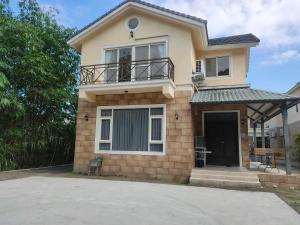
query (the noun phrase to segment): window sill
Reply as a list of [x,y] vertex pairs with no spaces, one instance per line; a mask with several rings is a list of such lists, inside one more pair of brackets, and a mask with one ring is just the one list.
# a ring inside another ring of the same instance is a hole
[[165,154],[164,150],[163,152],[157,152],[135,151],[112,151],[114,150],[109,151],[105,150],[101,151],[96,149],[95,154],[109,154],[126,155],[147,155],[164,156]]
[[232,79],[232,77],[233,76],[229,75],[224,76],[226,75],[222,76],[210,77],[205,76],[205,79],[208,80],[213,80],[228,79]]

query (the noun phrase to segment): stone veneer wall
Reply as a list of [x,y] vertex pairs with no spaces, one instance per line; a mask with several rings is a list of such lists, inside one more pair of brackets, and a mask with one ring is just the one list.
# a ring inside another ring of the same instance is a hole
[[272,188],[277,188],[289,189],[300,188],[300,178],[299,176],[291,175],[280,175],[268,173],[264,173],[262,174],[258,174],[258,176],[259,180],[262,185],[262,186]]
[[248,130],[247,117],[247,109],[246,105],[242,105],[234,104],[231,105],[227,104],[219,104],[217,105],[193,105],[192,110],[193,114],[193,118],[194,124],[197,126],[194,126],[194,132],[196,136],[202,136],[202,112],[205,111],[222,111],[239,110],[240,112],[240,122],[241,136],[242,158],[242,166],[246,167],[250,167],[249,150]]
[[[162,156],[110,154],[97,154],[103,158],[102,175],[124,176],[136,178],[155,179],[175,180],[179,182],[183,182],[187,181],[194,165],[193,154],[193,136],[191,109],[190,101],[191,95],[191,91],[176,91],[174,99],[167,99],[160,93],[121,94],[119,95],[109,95],[97,96],[96,103],[91,103],[79,98],[78,108],[75,152],[74,167],[74,171],[84,173],[88,172],[88,165],[90,160],[95,156],[94,152],[94,148],[96,121],[96,110],[97,106],[132,105],[155,104],[166,104],[167,131],[166,136],[166,154]],[[176,111],[180,115],[177,121],[175,118]],[[87,114],[89,118],[87,122],[83,117]]]

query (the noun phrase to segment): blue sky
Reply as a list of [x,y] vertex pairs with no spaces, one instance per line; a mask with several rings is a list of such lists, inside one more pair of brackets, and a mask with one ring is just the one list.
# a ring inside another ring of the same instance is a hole
[[[300,0],[229,0],[150,0],[152,3],[178,11],[193,15],[208,20],[208,28],[209,38],[230,35],[248,33],[254,33],[262,40],[259,46],[251,49],[251,54],[249,71],[247,80],[253,88],[261,89],[279,92],[286,92],[300,80]],[[59,10],[58,21],[64,26],[81,28],[121,2],[121,0],[38,0],[39,4],[46,10],[51,6]],[[11,9],[17,13],[18,0],[10,0]]]

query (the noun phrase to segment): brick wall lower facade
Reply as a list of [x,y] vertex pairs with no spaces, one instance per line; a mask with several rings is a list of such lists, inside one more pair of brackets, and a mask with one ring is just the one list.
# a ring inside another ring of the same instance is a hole
[[195,105],[192,107],[194,126],[194,131],[195,135],[199,136],[203,136],[202,131],[202,112],[207,111],[239,111],[240,113],[240,129],[241,135],[240,133],[241,138],[242,166],[246,167],[250,167],[249,150],[248,130],[247,117],[247,106],[245,105],[231,104],[233,105],[227,104],[219,104],[215,105]]
[[[96,102],[92,103],[88,102],[83,99],[79,99],[78,108],[74,168],[75,172],[87,173],[89,161],[95,157],[95,155],[99,155],[103,158],[102,175],[113,176],[123,176],[135,178],[151,179],[174,180],[178,182],[186,182],[189,178],[191,171],[194,166],[194,135],[202,135],[202,116],[201,118],[202,111],[215,111],[240,110],[240,118],[242,158],[242,166],[249,167],[249,149],[247,119],[247,109],[245,105],[211,105],[193,106],[193,111],[190,103],[191,95],[191,91],[176,91],[174,99],[169,99],[160,93],[149,93],[131,94],[109,95],[97,96]],[[118,154],[109,154],[107,153],[95,154],[94,150],[96,127],[96,114],[97,106],[144,105],[150,104],[166,104],[166,142],[165,155],[140,155]],[[175,117],[177,112],[179,116],[177,121]],[[88,114],[88,121],[84,118]]]
[[[180,182],[187,182],[194,164],[193,136],[191,109],[190,101],[191,95],[191,91],[176,91],[173,99],[166,98],[160,93],[149,93],[131,94],[109,95],[97,96],[96,102],[92,103],[88,102],[83,99],[79,99],[78,107],[74,169],[75,172],[87,173],[89,161],[95,156],[94,152],[94,148],[96,125],[96,112],[97,106],[132,105],[159,104],[166,104],[166,154],[162,156],[148,155],[101,154],[97,154],[103,158],[102,175],[123,176],[135,178],[174,180]],[[176,111],[179,116],[177,121],[175,117]],[[85,115],[88,115],[88,121],[85,120]]]

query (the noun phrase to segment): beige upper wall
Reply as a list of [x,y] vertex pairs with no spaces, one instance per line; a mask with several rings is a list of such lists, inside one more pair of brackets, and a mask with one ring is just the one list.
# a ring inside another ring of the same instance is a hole
[[[92,34],[82,42],[81,51],[81,65],[87,65],[104,63],[104,49],[110,47],[137,45],[147,43],[166,41],[167,43],[167,56],[169,56],[175,65],[175,84],[178,85],[191,84],[191,79],[192,71],[195,71],[195,60],[198,59],[208,57],[230,55],[230,66],[231,76],[224,78],[210,78],[206,79],[206,85],[212,86],[219,85],[228,85],[245,84],[246,80],[247,54],[247,49],[238,49],[211,51],[197,51],[195,50],[192,38],[192,31],[186,27],[163,19],[155,16],[146,14],[135,10],[131,10],[119,16],[113,21],[112,21],[99,31]],[[137,16],[140,20],[140,26],[134,33],[134,38],[130,38],[130,34],[125,23],[130,16]]]
[[247,63],[247,57],[248,53],[246,48],[241,48],[243,49],[228,49],[224,50],[206,51],[197,52],[197,59],[203,59],[212,57],[225,56],[229,56],[230,66],[230,76],[226,77],[206,78],[205,80],[205,84],[209,86],[228,85],[233,85],[244,84],[246,83]]
[[[104,49],[110,47],[137,45],[156,42],[165,41],[167,42],[167,56],[169,56],[175,65],[175,84],[187,84],[191,82],[191,78],[190,78],[192,71],[191,64],[192,66],[192,59],[191,54],[193,50],[191,32],[183,27],[178,26],[174,26],[162,20],[137,13],[126,14],[118,19],[115,23],[95,34],[91,37],[83,42],[81,49],[81,65],[104,63]],[[139,28],[134,33],[134,38],[130,38],[130,34],[125,24],[126,20],[131,16],[138,16],[140,23]]]

